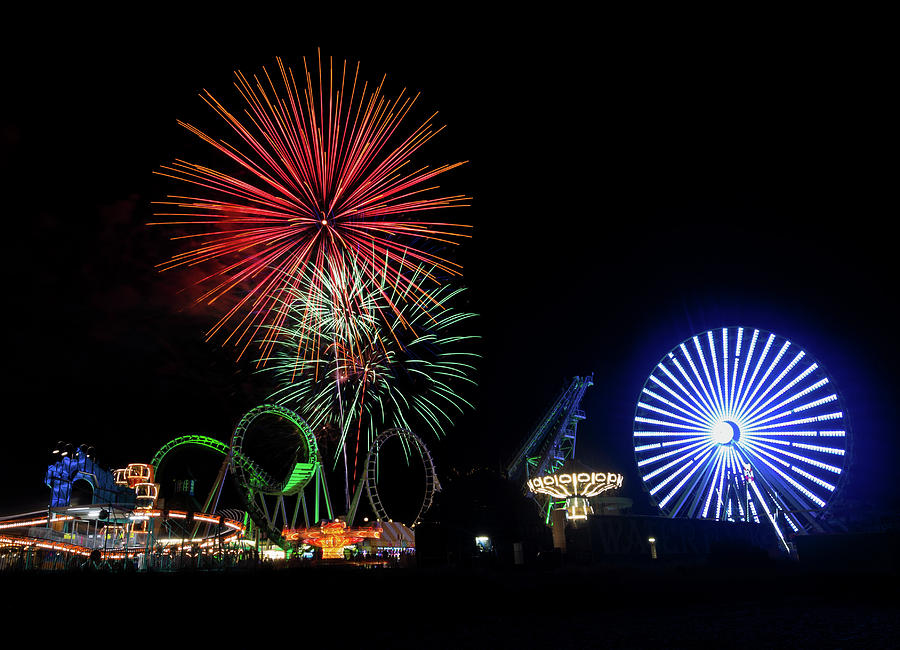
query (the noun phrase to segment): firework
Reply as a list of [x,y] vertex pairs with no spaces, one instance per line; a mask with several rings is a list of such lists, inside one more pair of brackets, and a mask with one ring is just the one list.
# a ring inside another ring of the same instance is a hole
[[[329,304],[351,306],[356,300],[340,282],[350,264],[368,285],[384,287],[383,297],[402,295],[421,304],[436,278],[419,270],[425,266],[445,276],[460,275],[460,266],[437,253],[447,244],[458,244],[468,226],[411,219],[411,215],[467,204],[464,196],[434,196],[434,178],[464,163],[411,169],[410,158],[442,128],[434,125],[435,113],[403,137],[400,129],[417,99],[403,92],[393,101],[383,94],[384,79],[373,88],[359,78],[359,66],[336,69],[330,58],[324,67],[320,53],[317,69],[311,70],[304,57],[301,84],[279,58],[274,78],[267,69],[249,79],[237,71],[235,85],[245,104],[244,116],[236,116],[206,91],[200,97],[234,130],[235,143],[215,139],[198,128],[183,122],[178,123],[211,146],[235,169],[230,173],[180,159],[156,172],[192,187],[190,196],[170,195],[157,216],[169,219],[153,223],[198,230],[176,238],[194,243],[159,266],[163,269],[188,266],[212,267],[197,284],[202,288],[198,301],[213,304],[227,296],[234,298],[207,334],[209,339],[221,331],[223,338],[244,351],[252,340],[259,341],[265,362],[287,317],[287,309],[303,286],[308,295],[303,304],[312,305],[312,297],[324,297]],[[322,329],[307,317],[301,326],[313,330]],[[387,306],[398,316],[404,307],[393,301]],[[326,287],[338,293],[325,296],[321,290]]]
[[[476,337],[458,332],[475,314],[454,310],[453,305],[465,290],[442,285],[427,291],[424,301],[409,301],[382,276],[376,285],[360,271],[347,266],[344,276],[305,278],[286,312],[286,322],[279,332],[271,363],[262,371],[273,373],[280,386],[269,398],[299,411],[314,430],[333,430],[339,434],[334,459],[337,463],[339,450],[347,448],[352,452],[354,472],[360,451],[365,452],[378,432],[395,426],[420,431],[424,428],[440,436],[469,403],[459,395],[456,387],[475,384],[473,360],[478,355],[464,348]],[[357,298],[352,307],[328,302],[329,297],[346,291]],[[420,268],[410,276],[410,287],[430,273]],[[314,332],[304,325],[312,315],[322,328]],[[331,285],[336,281],[342,284],[341,291]],[[310,351],[306,356],[298,356],[298,350]],[[389,305],[401,305],[399,313]]]

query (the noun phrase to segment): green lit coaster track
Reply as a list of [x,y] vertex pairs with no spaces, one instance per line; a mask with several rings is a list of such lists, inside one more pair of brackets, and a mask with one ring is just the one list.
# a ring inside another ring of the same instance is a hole
[[[204,512],[215,511],[221,495],[226,475],[230,472],[240,488],[248,513],[257,527],[264,531],[268,538],[276,544],[283,545],[282,528],[295,528],[301,511],[306,525],[310,525],[305,489],[310,483],[314,483],[313,524],[320,520],[320,506],[323,502],[329,518],[333,517],[324,476],[315,439],[306,423],[293,411],[278,405],[264,404],[248,412],[237,425],[229,444],[209,436],[195,434],[179,436],[163,445],[150,462],[157,471],[167,456],[177,449],[190,446],[206,448],[223,456],[223,462],[204,506]],[[295,432],[279,452],[291,459],[287,473],[280,478],[275,478],[244,452],[245,444],[253,434],[252,424],[263,415],[276,416],[292,424]],[[292,498],[293,503],[285,503]]]
[[[282,534],[283,528],[295,528],[301,508],[306,526],[311,526],[305,492],[305,488],[312,482],[314,491],[314,514],[312,522],[317,523],[320,519],[320,495],[324,497],[324,504],[330,520],[333,515],[322,465],[319,459],[318,448],[315,438],[305,421],[292,411],[282,406],[265,404],[248,412],[239,423],[232,436],[230,465],[232,473],[243,489],[249,513],[256,524],[265,530],[270,540],[280,545],[284,545]],[[254,421],[265,415],[277,416],[291,423],[297,429],[289,447],[280,451],[293,457],[286,475],[280,480],[273,480],[266,475],[261,475],[239,460]],[[289,519],[286,497],[294,497],[291,517]],[[274,497],[274,503],[272,508],[266,497]]]
[[[236,427],[229,443],[205,435],[195,434],[182,435],[169,441],[158,450],[151,461],[155,472],[175,450],[192,446],[212,450],[223,457],[218,475],[203,507],[205,514],[217,511],[226,476],[230,473],[239,487],[246,510],[255,525],[271,541],[283,547],[289,546],[281,531],[297,528],[300,517],[307,528],[320,522],[326,512],[329,520],[334,518],[323,467],[314,435],[304,420],[291,410],[280,405],[264,404],[246,413]],[[370,506],[377,519],[392,521],[378,492],[378,456],[386,442],[398,438],[406,453],[416,453],[421,459],[424,470],[424,499],[410,526],[418,524],[431,506],[435,493],[440,490],[432,455],[423,441],[410,430],[396,428],[382,432],[373,443],[366,457],[364,470],[354,493],[347,519],[348,525],[352,525],[363,491],[367,495]],[[276,456],[280,461],[277,465],[288,469],[276,475],[264,468],[255,454],[260,451],[259,445],[254,446],[254,438],[265,438],[267,427],[257,423],[262,416],[273,416],[289,424],[289,432],[278,439],[277,445],[263,449],[271,456]],[[312,502],[307,501],[307,487],[312,487]]]

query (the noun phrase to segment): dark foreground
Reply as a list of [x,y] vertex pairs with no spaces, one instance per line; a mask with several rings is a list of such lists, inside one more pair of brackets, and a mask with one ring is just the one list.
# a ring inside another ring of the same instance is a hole
[[900,592],[894,572],[843,572],[839,568],[810,570],[793,563],[724,563],[689,566],[668,565],[485,569],[359,569],[340,567],[210,574],[0,574],[4,624],[21,621],[18,615],[39,613],[65,630],[86,626],[101,635],[107,624],[145,627],[170,635],[184,624],[215,645],[269,640],[301,647],[328,639],[333,648],[578,648],[769,647],[866,648],[897,647],[900,631]]

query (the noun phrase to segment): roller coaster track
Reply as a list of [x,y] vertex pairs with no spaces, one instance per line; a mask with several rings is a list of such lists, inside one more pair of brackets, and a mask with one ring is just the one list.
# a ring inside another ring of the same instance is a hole
[[423,501],[411,524],[413,528],[420,522],[432,505],[435,492],[440,491],[440,484],[437,478],[433,458],[427,446],[416,434],[407,429],[395,428],[382,432],[374,441],[365,459],[365,470],[356,489],[348,517],[348,523],[352,525],[364,486],[372,510],[379,520],[392,521],[387,513],[377,489],[377,465],[379,452],[384,444],[392,438],[399,438],[404,446],[415,448],[423,462],[425,487]]
[[283,505],[281,500],[283,496],[297,494],[307,485],[317,469],[317,463],[295,463],[293,468],[283,481],[277,482],[255,462],[237,449],[233,449],[230,444],[209,436],[198,434],[187,434],[170,440],[157,451],[150,463],[157,471],[168,454],[179,448],[190,446],[205,448],[214,451],[227,458],[237,480],[244,489],[242,496],[247,510],[254,522],[265,531],[269,539],[278,544],[282,542],[281,528],[276,525],[272,516],[258,494],[278,496],[279,501],[275,508],[276,516]]
[[[188,434],[171,439],[157,451],[150,463],[157,471],[167,455],[179,447],[188,446],[197,446],[213,450],[224,456],[231,454],[230,444],[208,436],[196,434]],[[238,466],[249,480],[249,486],[258,489],[270,487],[274,482],[271,476],[252,460],[237,450],[230,459],[234,465]]]
[[[177,437],[163,445],[150,461],[156,471],[167,456],[176,449],[186,446],[194,446],[209,449],[224,456],[225,460],[214,490],[220,489],[227,468],[240,486],[246,509],[257,526],[264,531],[270,540],[282,546],[284,542],[281,531],[285,527],[294,527],[302,505],[304,519],[309,519],[303,490],[311,481],[316,480],[316,496],[314,517],[318,518],[319,510],[318,487],[324,484],[316,440],[308,426],[296,413],[284,407],[271,404],[263,404],[245,414],[235,429],[229,443],[202,434],[189,434]],[[242,452],[244,441],[253,420],[264,415],[275,415],[292,423],[297,429],[297,446],[292,452],[294,461],[286,476],[280,480],[274,478],[257,463]],[[293,518],[289,519],[283,499],[287,496],[297,496],[297,502],[293,510]],[[274,509],[270,509],[266,502],[265,496],[276,497]],[[332,509],[325,490],[325,504],[330,517]],[[278,525],[279,516],[282,520],[283,526]],[[207,506],[212,502],[212,492]]]

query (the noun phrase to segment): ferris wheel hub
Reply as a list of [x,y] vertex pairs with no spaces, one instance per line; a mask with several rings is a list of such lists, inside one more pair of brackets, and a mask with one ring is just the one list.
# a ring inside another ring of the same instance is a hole
[[740,430],[737,424],[730,420],[721,420],[712,427],[711,434],[713,442],[722,445],[728,444],[738,439],[740,434]]

